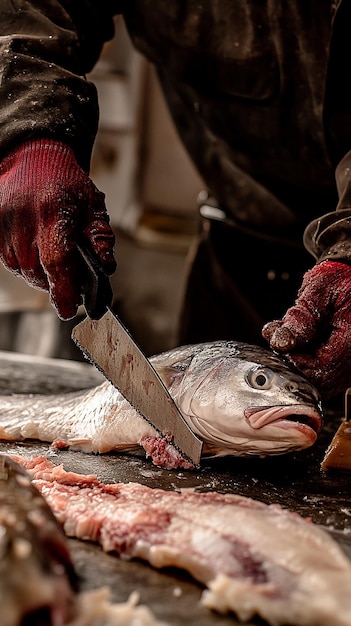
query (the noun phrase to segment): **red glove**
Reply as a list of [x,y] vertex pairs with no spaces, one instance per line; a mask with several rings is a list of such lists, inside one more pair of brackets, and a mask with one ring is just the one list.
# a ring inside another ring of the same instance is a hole
[[322,397],[326,399],[346,390],[351,384],[351,267],[341,262],[323,261],[305,274],[295,305],[288,310],[282,320],[270,322],[264,326],[262,333],[272,349],[286,354],[289,359],[319,390]]
[[50,292],[51,301],[61,319],[69,319],[74,317],[82,301],[80,293],[82,278],[79,274],[76,242],[80,241],[93,251],[106,274],[111,275],[116,269],[114,254],[114,234],[110,227],[103,194],[99,192],[89,177],[77,163],[72,149],[62,143],[51,140],[36,140],[27,142],[10,153],[0,164],[0,259],[9,270],[22,277],[32,286]]

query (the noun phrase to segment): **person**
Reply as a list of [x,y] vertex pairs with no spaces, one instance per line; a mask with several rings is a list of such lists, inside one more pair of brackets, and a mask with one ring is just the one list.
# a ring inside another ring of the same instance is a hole
[[97,89],[85,78],[98,59],[104,43],[113,37],[114,17],[122,16],[136,48],[154,64],[177,130],[208,189],[198,197],[202,228],[189,267],[178,341],[187,342],[228,338],[263,343],[282,353],[316,384],[325,399],[343,392],[351,383],[351,90],[348,25],[351,18],[351,8],[348,0],[223,1],[109,0],[2,0],[0,11],[0,257],[4,265],[34,287],[47,290],[60,319],[73,319],[81,302],[81,279],[77,243],[91,248],[106,275],[115,272],[114,239],[103,197],[89,177],[90,157],[98,125]]

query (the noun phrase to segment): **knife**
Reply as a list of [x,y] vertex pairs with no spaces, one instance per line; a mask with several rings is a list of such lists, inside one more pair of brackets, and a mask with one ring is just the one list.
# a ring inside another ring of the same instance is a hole
[[88,316],[72,330],[72,339],[86,356],[120,392],[145,420],[154,427],[157,432],[170,443],[195,466],[199,466],[203,442],[195,434],[187,424],[163,382],[150,362],[116,314],[111,310],[112,292],[108,278],[91,253],[82,246],[77,246],[81,260],[81,268],[84,278],[82,285],[83,303]]

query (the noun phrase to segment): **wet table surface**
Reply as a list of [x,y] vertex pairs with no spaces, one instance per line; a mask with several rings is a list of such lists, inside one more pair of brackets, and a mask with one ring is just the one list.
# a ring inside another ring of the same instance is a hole
[[[201,469],[193,471],[163,470],[156,467],[142,455],[113,454],[93,455],[64,450],[52,452],[48,444],[29,442],[20,444],[0,443],[0,451],[18,454],[48,454],[54,463],[62,463],[66,470],[97,475],[100,480],[106,483],[135,481],[153,487],[168,489],[194,488],[200,491],[215,490],[219,492],[239,494],[268,503],[277,503],[327,528],[351,559],[351,507],[350,490],[351,472],[344,471],[324,472],[319,468],[326,449],[341,420],[343,407],[341,401],[326,410],[324,427],[316,444],[310,449],[297,453],[262,459],[227,458],[203,462]],[[173,625],[180,624],[210,626],[234,625],[239,623],[234,616],[220,616],[200,606],[199,602],[203,588],[183,572],[173,570],[159,571],[140,561],[125,561],[114,555],[104,553],[95,544],[69,539],[70,546],[76,569],[81,578],[82,589],[110,586],[114,601],[126,601],[132,591],[138,590],[141,603],[148,604],[157,618]],[[9,394],[18,392],[53,393],[94,386],[103,380],[101,374],[87,364],[41,359],[0,352],[0,394]],[[263,624],[259,619],[249,624]]]

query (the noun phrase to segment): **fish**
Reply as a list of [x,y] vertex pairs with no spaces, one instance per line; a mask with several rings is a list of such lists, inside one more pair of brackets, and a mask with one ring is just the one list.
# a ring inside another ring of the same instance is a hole
[[[316,388],[281,357],[268,349],[237,341],[215,341],[182,346],[161,353],[150,358],[153,366],[164,383],[189,426],[204,441],[202,459],[224,456],[267,456],[301,450],[313,445],[322,427],[323,419],[320,397]],[[1,440],[20,441],[30,439],[48,442],[57,447],[64,447],[89,453],[141,450],[159,467],[192,467],[136,411],[110,382],[105,381],[91,388],[59,394],[13,394],[0,396],[0,436]]]
[[268,504],[237,494],[208,491],[200,492],[193,489],[168,490],[153,488],[134,482],[103,484],[96,475],[85,475],[66,471],[62,465],[55,466],[46,456],[17,457],[18,462],[22,463],[65,531],[67,536],[95,543],[105,552],[120,556],[125,559],[141,559],[158,569],[174,567],[187,572],[204,587],[201,602],[207,608],[222,614],[234,613],[240,621],[247,621],[257,615],[273,626],[349,626],[351,622],[351,562],[336,541],[327,531],[310,520],[275,503]]
[[1,626],[115,626],[119,625],[132,626],[137,623],[141,626],[167,626],[155,618],[151,610],[145,605],[137,605],[139,598],[136,592],[125,602],[116,603],[110,602],[110,590],[106,587],[83,592],[79,589],[80,581],[76,573],[69,547],[68,540],[63,528],[44,497],[36,487],[20,458],[15,459],[8,455],[0,454],[0,590]]

